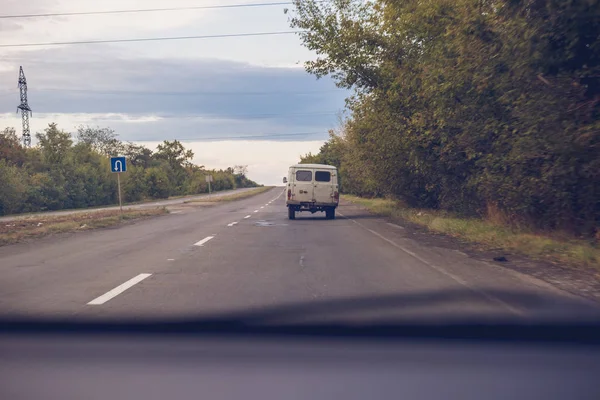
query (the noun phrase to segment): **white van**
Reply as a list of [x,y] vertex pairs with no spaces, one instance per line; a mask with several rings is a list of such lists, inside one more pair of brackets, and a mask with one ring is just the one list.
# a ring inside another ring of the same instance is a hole
[[338,175],[336,167],[322,164],[297,164],[289,167],[288,177],[283,179],[283,183],[287,183],[287,203],[289,220],[295,219],[295,213],[298,211],[309,211],[312,213],[319,211],[325,211],[327,219],[335,219],[335,210],[339,202]]

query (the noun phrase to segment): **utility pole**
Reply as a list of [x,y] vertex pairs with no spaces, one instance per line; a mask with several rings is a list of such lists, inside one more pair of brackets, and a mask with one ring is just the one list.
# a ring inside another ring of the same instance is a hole
[[31,144],[31,138],[29,124],[29,117],[32,113],[31,109],[28,104],[27,95],[27,84],[25,74],[21,65],[19,73],[18,86],[20,90],[20,104],[17,108],[17,113],[21,110],[22,120],[22,137],[23,143],[25,147],[29,147]]

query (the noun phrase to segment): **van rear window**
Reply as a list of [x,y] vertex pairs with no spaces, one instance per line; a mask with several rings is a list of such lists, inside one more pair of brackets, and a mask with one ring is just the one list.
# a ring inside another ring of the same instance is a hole
[[298,170],[296,173],[296,181],[312,181],[312,171],[302,170]]
[[316,171],[315,174],[315,181],[322,182],[328,182],[331,180],[331,176],[330,172],[324,171]]

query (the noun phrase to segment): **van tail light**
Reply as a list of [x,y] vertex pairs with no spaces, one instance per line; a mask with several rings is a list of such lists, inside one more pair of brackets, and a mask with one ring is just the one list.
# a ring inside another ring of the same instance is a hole
[[339,200],[339,193],[338,191],[334,191],[334,192],[333,196],[335,200]]
[[287,193],[287,197],[289,201],[291,198],[292,192],[291,194],[291,189],[288,189]]

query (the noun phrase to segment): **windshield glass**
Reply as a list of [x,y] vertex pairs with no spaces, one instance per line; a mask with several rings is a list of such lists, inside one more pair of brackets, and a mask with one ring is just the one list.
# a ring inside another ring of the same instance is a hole
[[326,171],[316,171],[315,174],[315,181],[320,182],[329,182],[331,179],[331,173]]
[[296,172],[296,181],[304,182],[308,182],[312,181],[312,171],[302,170],[300,170]]
[[594,315],[600,302],[600,55],[598,1],[466,1],[294,0],[283,2],[160,0],[80,1],[9,1],[2,1],[0,29],[0,317],[131,321],[258,315],[254,323],[354,323],[367,325],[421,321],[558,320]]

